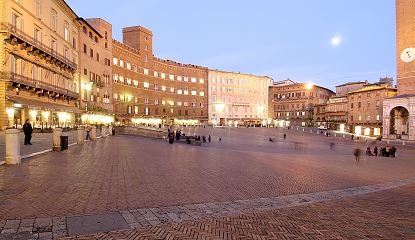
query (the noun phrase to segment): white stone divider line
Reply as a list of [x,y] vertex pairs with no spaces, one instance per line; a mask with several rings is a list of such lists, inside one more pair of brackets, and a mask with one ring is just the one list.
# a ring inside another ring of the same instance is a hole
[[[114,212],[120,214],[127,224],[130,229],[140,229],[149,227],[195,220],[223,217],[237,216],[243,214],[247,214],[255,212],[294,207],[330,201],[393,189],[412,184],[415,184],[415,178],[412,178],[393,182],[335,190],[331,190],[319,192],[275,197],[252,199],[221,202],[191,204],[187,205],[166,207],[146,208]],[[68,218],[75,217],[96,216],[94,215],[78,215],[76,216],[41,218],[0,220],[0,240],[2,235],[16,235],[27,234],[23,236],[33,235],[33,240],[47,236],[53,238],[59,238],[68,236]]]
[[190,220],[194,220],[203,218],[232,216],[260,211],[300,206],[314,203],[325,202],[343,198],[356,196],[383,191],[401,187],[411,184],[415,184],[415,178],[412,178],[398,181],[358,187],[304,194],[300,194],[285,196],[266,198],[210,203],[204,203],[181,206],[138,209],[125,211],[120,212],[130,227],[131,228],[144,228],[150,226],[155,226],[163,224],[174,223]]

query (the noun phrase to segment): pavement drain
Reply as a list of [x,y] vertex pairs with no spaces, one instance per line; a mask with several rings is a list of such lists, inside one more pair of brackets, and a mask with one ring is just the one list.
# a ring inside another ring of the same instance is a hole
[[34,233],[41,233],[48,232],[52,232],[52,226],[44,226],[40,227],[34,227],[33,232]]
[[110,213],[106,214],[93,215],[81,216],[75,216],[67,217],[67,222],[68,236],[74,236],[94,234],[96,233],[113,231],[125,229],[129,229],[129,226],[121,214],[122,213]]

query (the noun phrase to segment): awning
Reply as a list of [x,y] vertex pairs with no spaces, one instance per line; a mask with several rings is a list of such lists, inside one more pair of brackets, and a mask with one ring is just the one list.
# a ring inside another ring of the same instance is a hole
[[52,102],[47,102],[34,99],[29,99],[24,97],[12,95],[11,96],[7,95],[6,98],[11,101],[15,103],[20,104],[27,107],[37,109],[54,111],[58,112],[59,111],[64,112],[77,113],[81,113],[81,110],[73,106],[59,104]]

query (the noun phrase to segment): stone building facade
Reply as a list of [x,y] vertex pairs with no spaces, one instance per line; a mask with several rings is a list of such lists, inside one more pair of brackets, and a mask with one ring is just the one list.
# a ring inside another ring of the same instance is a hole
[[214,70],[209,70],[209,123],[213,125],[230,126],[257,124],[261,124],[268,119],[268,88],[272,83],[272,79],[268,77],[263,77],[246,74],[237,73]]
[[390,99],[385,99],[383,107],[383,124],[385,131],[383,131],[383,139],[398,139],[415,141],[415,56],[415,20],[413,16],[415,15],[415,6],[413,1],[409,0],[396,0],[396,41],[397,81],[398,95]]
[[319,86],[307,83],[296,83],[288,85],[283,85],[271,86],[269,89],[269,117],[274,120],[275,124],[278,126],[314,126],[314,106],[320,104],[325,104],[334,93],[330,90]]
[[113,58],[112,62],[113,76],[113,90],[114,112],[118,121],[126,123],[140,123],[157,125],[160,124],[194,124],[207,123],[208,117],[208,72],[207,68],[189,64],[178,63],[170,60],[164,60],[153,56],[152,47],[152,32],[144,27],[139,26],[123,28],[123,43],[113,40]]
[[79,39],[79,69],[78,73],[80,81],[79,89],[80,97],[80,107],[83,113],[82,117],[83,123],[108,123],[106,116],[112,116],[113,109],[112,92],[112,68],[111,64],[112,58],[112,25],[101,19],[89,19],[77,18],[80,24]]
[[348,95],[348,114],[349,112],[348,121],[348,128],[351,133],[358,135],[371,136],[378,137],[382,135],[383,129],[382,122],[383,124],[383,103],[385,99],[393,97],[397,95],[397,89],[387,86],[372,85],[356,91],[350,92]]
[[20,127],[28,118],[35,128],[43,128],[53,126],[71,126],[76,124],[78,113],[77,102],[79,96],[77,92],[78,84],[75,74],[77,70],[78,58],[77,49],[79,24],[77,20],[77,16],[67,4],[61,0],[30,1],[26,0],[4,0],[1,7],[0,18],[1,23],[0,42],[0,89],[0,128]]
[[347,95],[339,96],[335,95],[335,96],[330,97],[328,101],[324,104],[316,105],[314,109],[314,120],[317,128],[322,126],[328,129],[341,132],[348,132],[347,126],[348,114],[348,100]]

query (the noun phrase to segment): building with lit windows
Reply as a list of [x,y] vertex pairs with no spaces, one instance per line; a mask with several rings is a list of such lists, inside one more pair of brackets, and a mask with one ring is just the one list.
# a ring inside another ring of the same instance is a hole
[[256,124],[261,124],[268,119],[268,88],[272,83],[272,79],[268,77],[264,77],[247,74],[235,73],[209,69],[209,123],[214,125],[229,126],[247,125]]
[[382,135],[383,127],[382,125],[383,121],[383,100],[397,95],[397,89],[387,85],[370,85],[358,90],[348,93],[348,120],[347,125],[349,132],[358,135],[371,136],[378,137]]
[[80,97],[80,107],[83,113],[82,118],[82,123],[109,123],[106,121],[102,119],[109,119],[113,112],[112,89],[112,69],[111,65],[112,57],[112,25],[101,19],[89,19],[77,18],[80,24],[79,39],[79,60],[78,73],[80,81],[79,89]]
[[208,87],[208,72],[207,68],[189,64],[178,63],[170,60],[164,60],[153,56],[152,45],[152,32],[144,27],[139,26],[123,28],[123,43],[113,40],[112,44],[113,52],[112,67],[113,71],[113,89],[114,113],[118,121],[125,123],[140,123],[156,125],[161,124],[202,124],[207,122],[208,118]]
[[274,120],[274,124],[281,127],[288,126],[314,126],[314,106],[320,104],[325,104],[334,93],[330,90],[310,83],[293,83],[289,84],[280,84],[274,85],[269,88],[269,117]]
[[75,74],[77,70],[78,58],[77,52],[79,23],[76,15],[68,5],[63,0],[47,0],[39,1],[17,0],[2,0],[1,23],[0,59],[1,63],[0,68],[0,127],[3,129],[7,127],[20,127],[27,118],[35,128],[44,128],[54,126],[72,126],[76,124],[79,111],[77,103],[79,95],[77,91],[78,83]]
[[415,20],[413,16],[415,15],[415,6],[413,1],[405,0],[396,0],[396,41],[397,83],[398,95],[383,101],[383,125],[384,129],[383,134],[383,138],[393,140],[397,139],[415,141],[415,56]]

